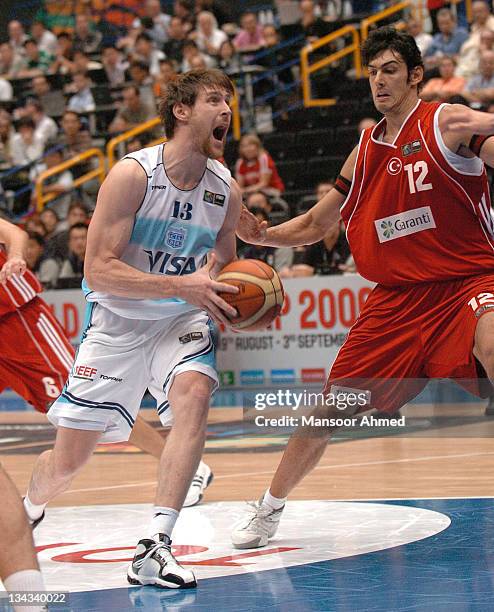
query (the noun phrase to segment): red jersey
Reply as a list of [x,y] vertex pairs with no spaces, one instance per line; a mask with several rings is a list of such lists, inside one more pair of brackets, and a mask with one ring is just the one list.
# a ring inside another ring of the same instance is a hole
[[[34,274],[31,271],[27,270],[22,276],[15,276],[4,284],[0,284],[0,316],[14,311],[23,306],[37,296],[42,290],[42,286]],[[0,270],[7,260],[6,254],[0,248]]]
[[394,286],[466,277],[494,271],[494,222],[491,214],[489,190],[484,165],[478,157],[464,158],[450,151],[443,142],[438,123],[439,114],[444,104],[419,101],[404,123],[393,143],[385,143],[380,138],[385,127],[385,119],[362,133],[350,192],[340,211],[347,230],[347,238],[359,272],[365,278],[383,285]]
[[282,180],[279,175],[274,161],[268,153],[263,151],[255,160],[245,160],[241,158],[237,160],[235,170],[236,177],[242,176],[244,180],[244,186],[248,187],[259,182],[262,174],[270,174],[271,177],[269,187],[277,190],[283,192],[285,188]]

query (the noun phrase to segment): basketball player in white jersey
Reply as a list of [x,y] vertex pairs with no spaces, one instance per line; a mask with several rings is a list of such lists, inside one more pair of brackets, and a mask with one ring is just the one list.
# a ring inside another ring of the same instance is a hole
[[163,423],[171,411],[174,422],[161,458],[154,510],[147,537],[139,542],[128,575],[129,583],[174,588],[189,588],[197,585],[193,572],[180,566],[171,553],[171,533],[203,451],[210,398],[218,383],[209,317],[228,326],[227,317],[237,313],[217,293],[237,293],[237,289],[213,279],[220,269],[235,258],[235,231],[242,207],[240,190],[220,161],[231,119],[230,100],[234,92],[230,80],[218,70],[198,70],[181,75],[169,86],[160,106],[168,142],[129,154],[114,167],[100,189],[96,209],[89,229],[83,286],[91,310],[72,372],[62,393],[47,415],[58,428],[54,449],[41,454],[34,469],[26,500],[31,521],[41,516],[48,501],[68,488],[73,478],[91,456],[97,442],[119,442],[128,439],[146,387],[153,393]]

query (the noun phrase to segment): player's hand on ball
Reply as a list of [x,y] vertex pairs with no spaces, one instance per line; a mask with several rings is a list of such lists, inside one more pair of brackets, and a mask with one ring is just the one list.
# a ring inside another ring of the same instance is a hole
[[237,228],[236,233],[239,238],[245,242],[256,244],[263,244],[266,238],[268,225],[267,221],[259,222],[257,218],[243,205],[241,212],[241,214]]
[[9,280],[15,275],[22,275],[26,270],[26,264],[25,260],[21,257],[14,256],[14,257],[9,258],[0,271],[0,283],[4,283]]
[[238,312],[217,294],[221,292],[234,294],[238,292],[238,288],[228,284],[216,281],[211,278],[211,273],[216,263],[216,258],[214,252],[210,257],[207,264],[194,273],[180,277],[181,284],[179,294],[182,299],[207,311],[216,323],[221,323],[228,326],[229,322],[227,316],[231,317],[235,317]]

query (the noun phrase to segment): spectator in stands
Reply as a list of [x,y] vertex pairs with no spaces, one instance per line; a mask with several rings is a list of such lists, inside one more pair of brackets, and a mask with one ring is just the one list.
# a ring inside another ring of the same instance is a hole
[[241,59],[236,49],[231,40],[227,39],[220,46],[218,54],[218,68],[219,68],[229,75],[235,74],[240,72],[242,65]]
[[46,241],[42,234],[37,231],[29,231],[26,223],[26,230],[28,233],[28,241],[26,249],[26,262],[28,269],[34,273],[45,288],[54,288],[58,279],[59,267],[57,262],[46,257],[45,250]]
[[0,76],[1,76],[7,79],[16,78],[20,70],[21,70],[25,67],[25,63],[24,59],[21,55],[15,54],[14,49],[7,43],[2,43],[0,46]]
[[8,169],[13,166],[12,151],[12,140],[15,132],[10,114],[5,111],[0,111],[0,171]]
[[194,62],[194,58],[198,57],[202,58],[207,68],[211,68],[215,66],[215,60],[211,56],[201,53],[196,44],[194,40],[185,40],[183,48],[183,59],[181,67],[181,72],[186,72],[192,69],[192,66]]
[[107,46],[103,48],[102,59],[103,67],[108,81],[111,87],[117,87],[123,84],[126,78],[125,73],[129,66],[128,61],[123,56],[121,52],[114,46]]
[[171,19],[170,15],[162,12],[161,5],[159,0],[146,0],[144,7],[144,13],[142,18],[138,18],[133,22],[132,27],[140,33],[145,31],[150,37],[158,49],[168,40],[168,29]]
[[267,69],[273,70],[273,75],[271,78],[272,87],[288,85],[294,82],[294,77],[291,67],[287,67],[283,69],[279,70],[280,67],[296,57],[294,54],[294,48],[290,46],[282,48],[277,48],[281,41],[279,33],[273,24],[263,26],[263,34],[266,49],[271,49],[272,52],[263,56],[256,60],[257,64],[261,65]]
[[42,222],[39,215],[35,213],[29,217],[24,224],[24,228],[26,232],[31,233],[35,233],[45,238],[46,234],[46,228]]
[[22,24],[17,20],[13,20],[8,23],[9,46],[10,45],[16,55],[23,57],[25,55],[24,44],[28,37],[25,32]]
[[139,88],[140,96],[142,103],[146,105],[156,114],[156,103],[154,93],[154,78],[150,75],[147,63],[135,61],[130,64],[129,71],[130,77],[134,85],[135,85]]
[[182,21],[178,16],[173,16],[170,21],[168,32],[168,40],[163,46],[163,51],[168,59],[174,60],[178,65],[183,61],[183,47],[186,36],[186,32]]
[[81,50],[85,53],[92,54],[99,52],[101,49],[102,37],[103,39],[102,33],[96,30],[94,23],[84,14],[80,14],[76,16],[73,42],[74,50]]
[[425,68],[428,70],[438,67],[443,56],[446,55],[455,58],[459,52],[461,47],[468,37],[468,32],[462,28],[458,28],[456,19],[450,9],[444,8],[437,13],[438,26],[440,31],[434,36],[431,44],[427,50],[424,59]]
[[39,137],[43,143],[43,145],[48,141],[56,138],[58,131],[58,127],[54,120],[45,113],[43,107],[38,99],[34,98],[28,98],[25,103],[24,107],[19,107],[15,112],[15,118],[19,119],[22,117],[29,117],[33,119],[35,124],[35,135]]
[[339,224],[327,233],[322,240],[314,244],[295,249],[294,253],[292,266],[287,270],[283,270],[283,276],[296,277],[317,275],[342,274],[346,269],[347,261],[350,256],[350,249],[347,241],[343,224]]
[[57,38],[54,33],[47,29],[42,21],[38,20],[34,20],[31,26],[31,35],[38,45],[39,50],[45,52],[45,53],[54,57],[56,55],[57,47]]
[[173,60],[165,59],[160,61],[160,71],[154,82],[153,91],[155,98],[160,98],[164,93],[168,84],[173,81],[177,78],[177,74]]
[[248,209],[259,208],[266,212],[269,218],[270,223],[273,225],[287,221],[290,217],[289,205],[280,197],[276,195],[269,196],[263,191],[250,192],[246,197],[245,202]]
[[[246,245],[246,248],[242,250],[241,257],[244,259],[257,259],[265,262],[279,272],[290,268],[292,263],[294,250],[290,247],[285,247],[279,248],[261,245]],[[263,208],[255,207],[251,207],[250,211],[260,222],[267,221],[269,227],[270,221],[268,213]]]
[[91,90],[91,81],[86,73],[82,72],[78,72],[73,75],[73,79],[70,85],[72,91],[76,93],[70,97],[67,106],[67,110],[71,110],[78,113],[87,113],[95,110],[96,105]]
[[109,127],[109,132],[113,133],[126,131],[153,118],[156,115],[153,109],[142,101],[139,89],[136,85],[126,87],[123,91],[123,100],[122,105]]
[[303,197],[299,202],[297,206],[297,216],[306,212],[320,200],[325,195],[333,188],[334,184],[330,181],[320,181],[317,185],[314,193]]
[[159,62],[166,57],[163,52],[155,47],[151,38],[148,34],[142,33],[137,36],[134,51],[130,53],[129,58],[131,60],[131,64],[137,62],[145,64],[148,68],[150,75],[153,77],[159,74]]
[[490,38],[494,32],[494,16],[490,13],[488,4],[483,0],[476,0],[472,4],[472,9],[473,21],[470,28],[471,33],[460,49],[457,66],[455,74],[464,78],[469,78],[477,74],[479,69],[479,62],[481,49],[486,43],[489,44]]
[[278,195],[284,191],[284,185],[279,175],[274,162],[268,152],[263,149],[261,142],[256,134],[247,134],[242,137],[239,144],[239,156],[235,168],[235,177],[243,193],[246,194],[256,191],[262,190],[267,193],[274,195]]
[[45,250],[48,257],[56,260],[59,264],[69,256],[69,229],[74,225],[82,223],[87,225],[89,221],[87,209],[79,202],[73,202],[69,207],[67,218],[59,223],[56,234],[47,241]]
[[64,111],[66,104],[65,98],[61,90],[53,90],[45,75],[34,76],[31,82],[32,95],[38,99],[45,113],[51,117],[56,117],[61,115]]
[[377,121],[373,118],[369,117],[365,117],[360,120],[357,127],[358,134],[360,135],[363,130],[367,129],[376,125]]
[[238,51],[243,52],[254,52],[265,46],[265,41],[262,34],[262,27],[258,22],[256,13],[249,11],[242,14],[240,20],[241,26],[240,30],[233,40],[234,44]]
[[48,240],[57,234],[59,230],[58,227],[60,220],[56,212],[51,208],[45,206],[45,207],[41,212],[39,216],[46,230],[45,240]]
[[18,74],[18,78],[26,78],[35,76],[35,75],[47,73],[55,60],[54,56],[38,49],[37,42],[31,39],[27,39],[24,44],[25,56],[25,66]]
[[330,23],[323,20],[316,12],[316,3],[312,0],[301,0],[299,5],[302,15],[300,21],[301,26],[307,42],[314,42],[318,39],[323,37],[330,33],[333,29]]
[[178,17],[182,22],[184,29],[186,35],[194,29],[195,25],[194,4],[194,0],[175,0],[173,7],[173,15]]
[[70,287],[77,287],[81,284],[84,274],[84,262],[86,250],[88,226],[84,223],[76,223],[69,228],[68,233],[68,256],[62,261],[58,278],[57,286],[61,288]]
[[91,77],[90,73],[94,71],[101,70],[103,67],[102,63],[90,58],[87,54],[79,50],[75,50],[73,56],[73,69],[72,73],[74,74],[78,72],[88,73],[89,77]]
[[475,108],[485,110],[489,110],[494,101],[494,51],[486,51],[481,52],[480,61],[480,74],[471,77],[461,95]]
[[[64,146],[65,159],[72,157],[90,148],[92,144],[89,132],[84,126],[78,113],[67,109],[63,114],[61,122],[62,132],[59,142]],[[78,172],[74,169],[71,169],[75,177],[80,176],[83,172]]]
[[0,77],[0,102],[8,102],[13,100],[13,90],[12,86],[8,80],[4,78]]
[[68,34],[64,32],[57,35],[57,47],[55,60],[51,67],[51,72],[59,72],[62,74],[67,74],[73,72],[74,69],[73,62],[74,47],[72,37]]
[[[67,169],[44,180],[44,194],[55,197],[50,202],[50,206],[57,214],[61,219],[67,216],[71,201],[71,192],[73,188],[73,176],[70,170]],[[53,141],[47,143],[45,147],[42,162],[35,168],[38,175],[46,170],[51,169],[59,165],[63,162],[63,148],[57,142]]]
[[43,152],[43,144],[42,139],[35,135],[35,124],[33,119],[29,117],[24,117],[19,120],[17,126],[17,131],[12,140],[11,154],[14,165],[19,166],[30,164],[38,160],[41,156]]
[[432,43],[433,37],[429,34],[423,31],[422,23],[419,19],[411,17],[407,21],[407,32],[414,38],[417,45],[421,52],[422,56],[425,55],[429,47]]
[[440,77],[430,79],[425,85],[420,94],[421,99],[428,101],[440,101],[445,102],[449,100],[454,96],[460,96],[465,87],[465,80],[460,77],[456,77],[454,73],[455,69],[455,58],[448,56],[441,57],[439,68]]
[[197,27],[194,33],[194,38],[200,51],[211,56],[217,56],[222,43],[229,39],[228,38],[227,34],[218,28],[218,23],[212,12],[208,11],[201,11],[197,17]]

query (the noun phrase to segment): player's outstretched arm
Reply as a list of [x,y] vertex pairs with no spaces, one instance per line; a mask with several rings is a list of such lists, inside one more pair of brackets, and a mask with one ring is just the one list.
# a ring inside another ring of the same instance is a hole
[[26,269],[25,252],[26,252],[28,237],[26,233],[16,226],[0,218],[0,243],[5,245],[7,252],[7,260],[0,272],[0,282],[3,283],[10,279],[13,275],[19,275],[24,273]]
[[97,204],[89,228],[84,270],[87,283],[90,289],[110,293],[117,296],[140,299],[157,299],[167,297],[177,297],[206,310],[216,318],[218,307],[234,316],[237,312],[216,294],[221,291],[235,293],[237,289],[229,285],[213,281],[207,272],[202,269],[195,273],[183,276],[175,276],[146,273],[123,262],[121,258],[129,242],[136,215],[145,195],[147,186],[147,178],[143,168],[135,160],[123,160],[112,169],[99,191]]
[[[462,147],[469,148],[473,153],[477,155],[489,166],[494,167],[494,114],[474,110],[463,105],[454,104],[445,106],[441,111],[439,117],[439,126],[444,142],[449,149],[454,152],[461,152]],[[480,148],[472,147],[472,140],[475,135],[484,137]]]
[[[259,223],[255,217],[244,207],[242,211],[237,231],[239,238],[249,243],[278,247],[287,246],[292,247],[312,244],[321,240],[330,229],[340,221],[340,208],[345,200],[345,196],[333,188],[315,205],[307,212],[275,227],[267,228],[267,222]],[[349,156],[342,168],[340,175],[351,182],[353,175],[357,153],[357,146]]]

